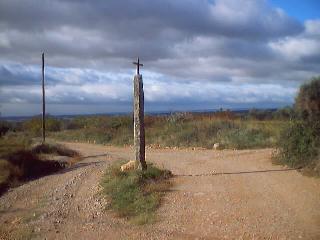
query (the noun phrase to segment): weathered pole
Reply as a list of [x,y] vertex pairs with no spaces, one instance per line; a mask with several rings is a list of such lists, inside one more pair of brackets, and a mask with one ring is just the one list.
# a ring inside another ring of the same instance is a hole
[[44,80],[45,82],[44,75],[44,53],[42,53],[42,140],[44,144],[45,140],[45,85]]
[[139,169],[145,170],[147,169],[147,165],[145,159],[145,140],[144,117],[144,97],[143,86],[142,75],[140,75],[139,70],[140,66],[143,66],[143,64],[140,64],[139,57],[137,61],[138,62],[133,62],[133,64],[137,65],[137,72],[135,76],[134,77],[134,139],[135,159],[136,163]]

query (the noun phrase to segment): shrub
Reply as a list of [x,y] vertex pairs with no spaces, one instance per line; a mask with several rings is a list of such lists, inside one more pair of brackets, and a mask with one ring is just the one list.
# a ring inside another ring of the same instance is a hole
[[272,119],[273,114],[272,110],[261,110],[253,108],[254,109],[250,109],[247,116],[249,119],[260,120],[268,120]]
[[320,118],[320,76],[312,78],[310,82],[303,84],[300,88],[300,90],[296,99],[295,104],[296,107],[303,119],[315,120],[319,120]]
[[166,118],[167,122],[171,123],[172,124],[180,123],[184,122],[188,120],[192,117],[191,114],[189,114],[185,112],[174,112],[176,113],[172,113]]
[[0,122],[0,137],[1,137],[7,133],[10,129],[10,128],[7,122],[1,121]]
[[291,167],[306,167],[318,156],[319,137],[318,137],[314,127],[302,121],[292,121],[282,132],[280,138],[278,142],[278,153],[275,157],[276,162],[287,165]]
[[319,120],[320,114],[320,77],[312,79],[309,83],[303,84],[296,99],[295,106],[299,114],[299,118],[295,119],[288,125],[282,131],[277,145],[278,149],[274,157],[274,162],[287,165],[291,167],[301,167],[311,169],[311,172],[320,174],[320,161],[319,157],[320,137],[320,124]]
[[[31,133],[36,136],[40,136],[41,135],[42,123],[42,119],[39,117],[35,117],[31,119],[24,122],[23,127],[24,130]],[[61,130],[61,122],[57,119],[54,118],[50,116],[51,117],[46,117],[46,130],[50,132],[56,132]]]
[[292,120],[296,118],[296,112],[294,108],[287,106],[288,107],[281,108],[277,110],[277,111],[273,113],[273,117],[274,119],[283,120]]

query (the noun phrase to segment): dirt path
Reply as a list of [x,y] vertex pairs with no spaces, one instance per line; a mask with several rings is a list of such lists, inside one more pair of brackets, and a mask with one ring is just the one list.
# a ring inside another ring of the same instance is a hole
[[71,169],[30,182],[10,191],[0,198],[0,222],[1,226],[0,239],[137,239],[320,239],[320,179],[306,177],[295,171],[289,171],[279,166],[273,166],[270,162],[271,150],[229,151],[151,149],[147,149],[147,159],[170,170],[176,175],[203,174],[215,174],[210,176],[187,177],[174,177],[174,187],[166,196],[162,205],[158,211],[158,220],[155,224],[144,226],[132,226],[122,219],[118,219],[109,211],[104,211],[105,200],[99,193],[99,182],[108,164],[117,159],[129,159],[133,156],[131,148],[106,147],[97,145],[67,143],[69,147],[80,151],[86,158]]

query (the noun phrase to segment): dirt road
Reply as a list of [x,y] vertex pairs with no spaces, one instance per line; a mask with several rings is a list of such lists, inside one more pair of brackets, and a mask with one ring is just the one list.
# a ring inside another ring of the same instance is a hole
[[134,226],[121,219],[116,218],[110,211],[104,211],[105,202],[100,193],[99,182],[108,164],[118,159],[131,159],[133,155],[131,148],[121,148],[75,143],[69,143],[68,146],[79,151],[85,156],[84,160],[76,164],[73,168],[33,181],[11,190],[0,198],[0,222],[1,226],[0,239],[147,239],[320,239],[320,179],[306,177],[295,171],[288,171],[283,167],[272,165],[270,161],[271,149],[259,150],[231,151],[193,150],[147,149],[147,159],[170,170],[177,175],[212,174],[208,176],[178,176],[173,179],[174,185],[172,189],[166,196],[158,212],[158,222],[145,226]]

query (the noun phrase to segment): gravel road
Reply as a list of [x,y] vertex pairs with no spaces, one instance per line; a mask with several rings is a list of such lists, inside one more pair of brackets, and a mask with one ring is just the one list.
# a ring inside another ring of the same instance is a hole
[[[130,160],[133,156],[132,149],[77,143],[64,143],[69,147],[79,151],[85,156],[83,160],[72,167],[61,172],[35,180],[13,189],[0,197],[0,239],[161,239],[320,239],[320,179],[303,176],[295,170],[289,170],[284,167],[272,165],[270,159],[273,149],[235,151],[231,150],[216,151],[210,150],[175,149],[147,149],[147,160],[171,170],[176,175],[173,179],[173,188],[167,194],[157,214],[158,218],[156,223],[144,226],[133,226],[124,219],[117,218],[111,211],[103,209],[107,202],[100,193],[99,183],[104,171],[111,162],[120,159]],[[182,175],[201,175],[199,176],[180,176]]]

